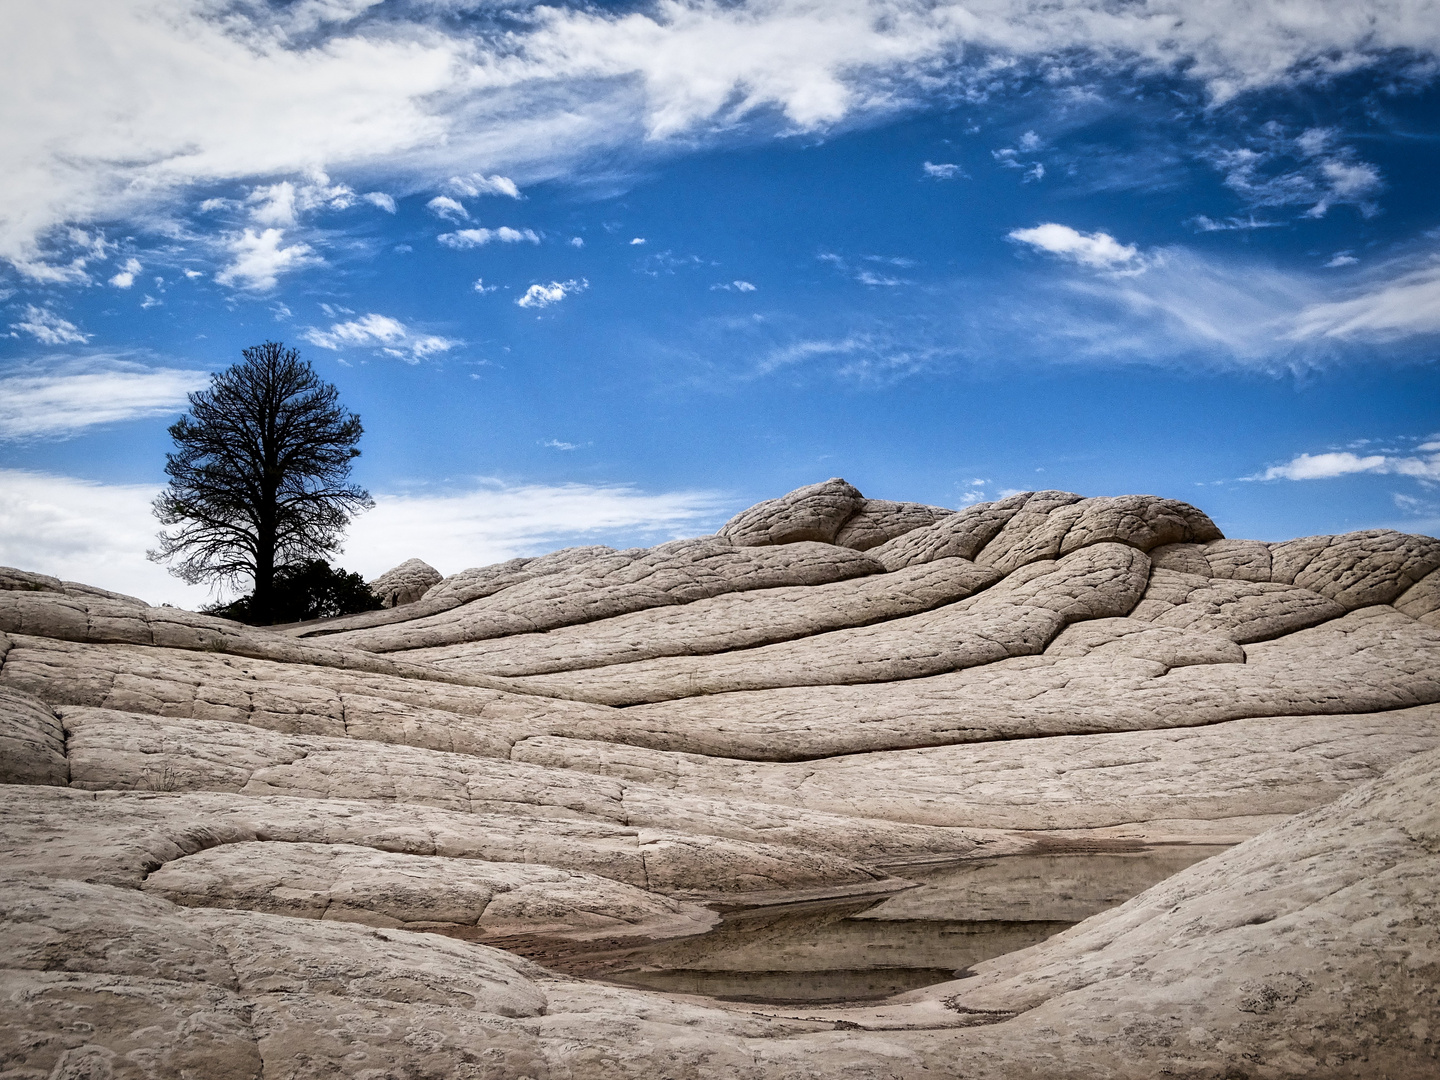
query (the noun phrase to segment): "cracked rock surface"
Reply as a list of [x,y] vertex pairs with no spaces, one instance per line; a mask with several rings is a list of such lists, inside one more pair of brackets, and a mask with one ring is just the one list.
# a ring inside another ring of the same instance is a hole
[[[617,1078],[1434,1077],[1440,1060],[1440,540],[1379,530],[1270,543],[1226,538],[1199,509],[1170,499],[1029,492],[959,510],[869,498],[838,477],[743,510],[715,535],[642,549],[576,548],[440,577],[416,559],[390,572],[386,610],[274,630],[248,627],[21,570],[0,569],[0,1068],[5,1078],[363,1077]],[[956,943],[989,935],[1008,943],[951,963]],[[789,978],[850,989],[799,1002]]]

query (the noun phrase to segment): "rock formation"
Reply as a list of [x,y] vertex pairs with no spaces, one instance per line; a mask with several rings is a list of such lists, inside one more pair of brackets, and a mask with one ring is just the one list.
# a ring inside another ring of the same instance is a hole
[[1377,530],[1275,543],[1227,539],[1199,509],[1167,499],[1031,492],[959,511],[872,499],[837,478],[749,508],[713,536],[624,551],[587,546],[440,577],[415,559],[376,579],[387,609],[272,632],[17,570],[0,569],[0,1066],[5,1077],[744,1077],[1433,1077],[1440,1061],[1440,540]]
[[421,599],[430,588],[443,580],[442,575],[428,564],[417,558],[412,558],[387,571],[369,583],[369,588],[381,602],[383,608],[389,609],[413,603]]

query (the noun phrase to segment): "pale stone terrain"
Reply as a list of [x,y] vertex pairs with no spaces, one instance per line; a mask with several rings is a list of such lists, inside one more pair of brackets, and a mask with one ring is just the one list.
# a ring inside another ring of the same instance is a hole
[[416,559],[373,582],[387,609],[278,630],[256,629],[14,569],[0,577],[0,1077],[780,1078],[985,1077],[1435,1077],[1440,1059],[1440,540],[1379,530],[1274,543],[1227,539],[1199,509],[1166,499],[1026,493],[961,511],[873,499],[836,479],[746,509],[713,536],[627,551],[583,547],[440,578]]

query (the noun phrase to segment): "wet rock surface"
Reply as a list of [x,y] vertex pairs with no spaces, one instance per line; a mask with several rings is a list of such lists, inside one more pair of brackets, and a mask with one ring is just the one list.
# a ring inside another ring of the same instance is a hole
[[837,478],[743,510],[715,536],[639,549],[578,548],[432,580],[414,566],[387,610],[281,630],[250,628],[19,570],[0,570],[0,1065],[5,1077],[807,1077],[1430,1077],[1440,1071],[1440,540],[1379,530],[1274,543],[1225,539],[1201,510],[1169,499],[1032,492],[958,511],[872,499]]

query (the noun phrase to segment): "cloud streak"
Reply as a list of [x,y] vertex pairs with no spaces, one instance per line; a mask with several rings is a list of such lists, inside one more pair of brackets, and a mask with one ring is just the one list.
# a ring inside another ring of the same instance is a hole
[[[0,377],[0,439],[14,440],[42,436],[62,436],[76,433],[91,426],[173,414],[184,410],[187,395],[208,385],[208,374],[193,370],[165,368],[148,369],[121,362],[102,364],[92,361],[57,371],[13,374]],[[76,370],[81,366],[100,370]]]

